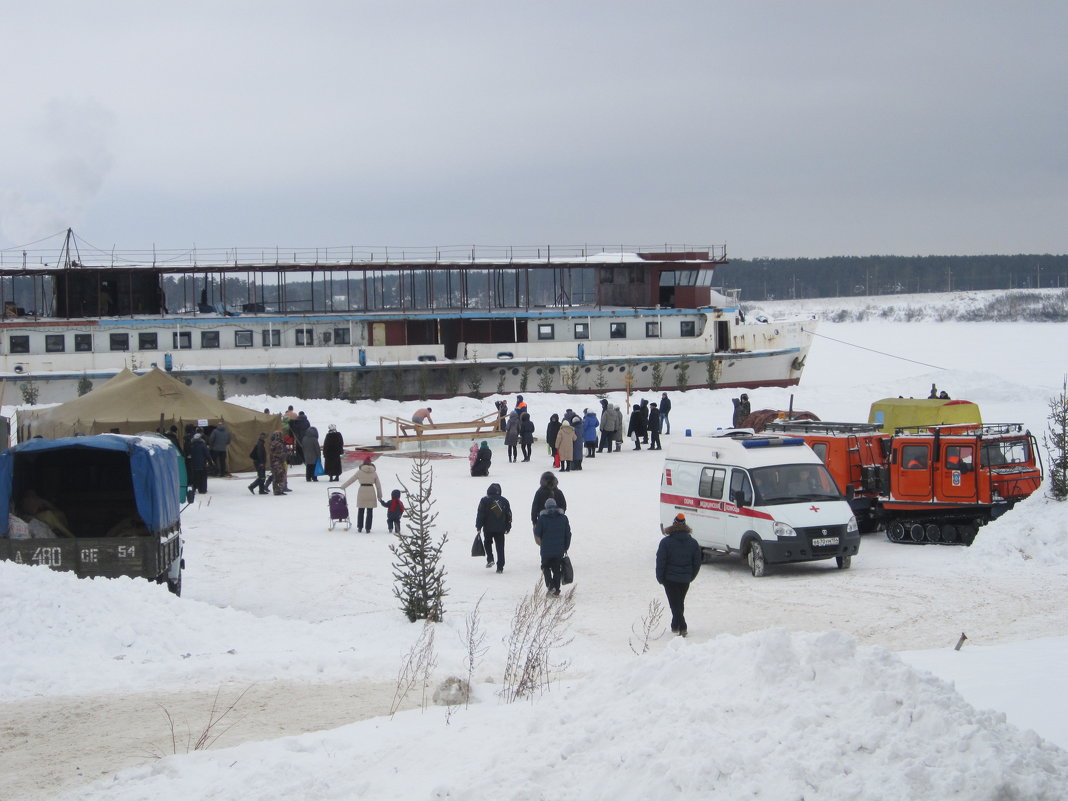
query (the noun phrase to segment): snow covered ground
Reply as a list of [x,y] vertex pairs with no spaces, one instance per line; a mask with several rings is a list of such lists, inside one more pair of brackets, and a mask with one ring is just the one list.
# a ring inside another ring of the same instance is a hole
[[[740,560],[720,559],[704,566],[686,601],[690,636],[682,641],[659,629],[642,655],[641,621],[662,593],[653,576],[661,453],[629,450],[588,460],[583,471],[560,475],[574,529],[575,608],[559,681],[535,700],[506,704],[499,697],[512,612],[538,581],[538,556],[526,520],[539,474],[551,465],[540,442],[531,463],[510,464],[498,446],[489,481],[467,475],[466,446],[434,449],[458,457],[433,461],[438,533],[447,533],[445,622],[435,627],[435,685],[449,675],[465,676],[465,627],[476,607],[488,648],[474,672],[474,699],[467,707],[422,706],[417,692],[390,718],[398,670],[421,632],[397,608],[384,517],[370,534],[327,529],[326,486],[294,477],[288,497],[250,496],[247,477],[215,481],[183,516],[187,566],[181,600],[142,580],[82,581],[47,570],[0,564],[0,799],[554,798],[1060,799],[1068,795],[1068,509],[1037,495],[981,532],[972,548],[894,545],[878,535],[866,536],[850,571],[824,562],[779,567],[754,580]],[[1051,324],[870,321],[821,324],[801,387],[750,391],[755,408],[807,408],[826,420],[865,420],[871,400],[898,395],[925,397],[931,383],[980,404],[986,421],[1022,421],[1042,438],[1049,400],[1064,380],[1068,327]],[[315,401],[260,397],[230,398],[253,408],[303,408],[322,434],[334,422],[351,446],[373,442],[379,415],[410,412],[416,403]],[[476,505],[490,480],[500,482],[517,512],[501,576],[468,555]],[[672,392],[672,439],[729,424],[733,390]],[[541,438],[549,413],[596,404],[595,397],[525,393]],[[217,693],[220,710],[236,701],[214,750],[185,752],[205,727]],[[493,397],[432,402],[436,420],[469,418],[492,409]],[[385,492],[409,481],[410,458],[386,454],[377,461]]]

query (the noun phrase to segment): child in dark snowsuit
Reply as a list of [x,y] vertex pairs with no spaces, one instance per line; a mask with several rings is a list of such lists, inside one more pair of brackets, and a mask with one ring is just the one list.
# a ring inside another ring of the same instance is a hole
[[382,505],[387,509],[387,532],[393,532],[400,533],[400,520],[405,510],[404,506],[400,499],[401,491],[395,488],[391,493],[391,499],[388,501],[382,501]]

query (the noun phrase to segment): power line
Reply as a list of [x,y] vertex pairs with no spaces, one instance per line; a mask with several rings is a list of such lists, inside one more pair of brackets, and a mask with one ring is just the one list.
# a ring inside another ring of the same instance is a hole
[[899,356],[888,352],[862,346],[812,331],[802,329],[815,336],[825,338],[838,343],[897,359],[908,362],[941,370],[946,370],[947,368]]

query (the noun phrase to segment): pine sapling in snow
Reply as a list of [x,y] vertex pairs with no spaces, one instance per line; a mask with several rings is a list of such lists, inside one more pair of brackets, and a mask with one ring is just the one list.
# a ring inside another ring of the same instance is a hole
[[443,547],[447,540],[445,533],[435,542],[431,537],[437,515],[433,510],[433,473],[427,453],[421,449],[412,465],[411,476],[412,488],[401,482],[406,501],[406,532],[396,532],[396,541],[388,547],[397,560],[393,563],[394,595],[401,603],[401,609],[411,622],[421,619],[440,623],[444,613],[443,599],[447,593],[444,583],[445,570],[441,563]]

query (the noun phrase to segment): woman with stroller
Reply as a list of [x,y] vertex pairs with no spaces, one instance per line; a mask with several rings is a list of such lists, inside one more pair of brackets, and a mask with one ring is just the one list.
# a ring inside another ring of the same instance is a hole
[[366,457],[354,475],[345,481],[340,487],[344,489],[356,482],[360,483],[356,498],[357,510],[357,522],[358,532],[371,531],[374,509],[383,501],[381,484],[375,467],[370,456]]

